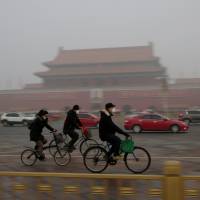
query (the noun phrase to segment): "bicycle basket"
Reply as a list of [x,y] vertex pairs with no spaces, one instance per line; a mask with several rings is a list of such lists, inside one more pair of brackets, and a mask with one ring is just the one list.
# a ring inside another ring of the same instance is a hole
[[120,148],[122,152],[127,153],[132,153],[134,149],[134,142],[132,141],[133,140],[127,139],[123,141],[122,140]]
[[56,135],[55,134],[55,139],[57,144],[65,142],[64,141],[64,139],[62,134],[60,133]]

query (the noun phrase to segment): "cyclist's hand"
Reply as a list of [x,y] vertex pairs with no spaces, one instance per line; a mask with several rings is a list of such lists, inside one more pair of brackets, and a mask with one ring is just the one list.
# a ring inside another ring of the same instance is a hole
[[127,139],[131,137],[127,132],[126,136],[126,140]]
[[57,132],[57,129],[53,129],[53,132]]

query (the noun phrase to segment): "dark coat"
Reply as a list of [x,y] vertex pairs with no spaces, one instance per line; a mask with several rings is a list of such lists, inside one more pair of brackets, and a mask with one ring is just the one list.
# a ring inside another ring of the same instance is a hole
[[63,130],[64,134],[70,133],[74,131],[75,129],[79,129],[82,125],[81,121],[80,121],[76,112],[73,109],[71,110],[67,113],[67,116],[65,120]]
[[52,131],[54,130],[48,123],[48,118],[44,119],[42,117],[38,116],[37,116],[34,121],[33,121],[29,127],[30,131],[30,139],[34,141],[36,141],[41,137],[43,129],[45,126],[48,130]]
[[128,136],[128,134],[121,129],[116,125],[115,124],[112,120],[112,116],[106,111],[101,111],[101,115],[99,125],[99,135],[100,139],[104,141],[108,139],[110,136],[115,135],[116,132],[122,134],[126,136]]

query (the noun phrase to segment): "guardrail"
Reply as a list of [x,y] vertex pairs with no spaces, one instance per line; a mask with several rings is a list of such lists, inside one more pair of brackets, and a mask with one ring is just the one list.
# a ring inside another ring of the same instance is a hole
[[125,175],[119,174],[101,174],[61,173],[15,172],[0,172],[0,199],[43,199],[68,199],[72,200],[85,199],[103,199],[108,200],[115,199],[113,200],[122,199],[136,199],[140,200],[147,199],[175,200],[194,199],[200,199],[200,191],[199,186],[200,180],[200,176],[181,176],[181,164],[176,161],[167,161],[164,166],[164,175],[135,175],[129,174]]

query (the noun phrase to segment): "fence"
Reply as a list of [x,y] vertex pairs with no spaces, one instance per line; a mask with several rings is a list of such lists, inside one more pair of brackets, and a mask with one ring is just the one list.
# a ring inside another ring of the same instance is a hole
[[122,200],[131,199],[136,199],[140,200],[149,199],[173,200],[196,199],[200,199],[200,176],[181,176],[181,164],[176,161],[167,161],[164,166],[164,175],[135,175],[129,174],[125,175],[119,174],[86,174],[52,173],[24,172],[0,172],[0,199],[25,199],[23,200],[32,199],[68,199],[72,200],[85,199],[93,199],[97,200],[100,199],[111,200],[124,199]]

